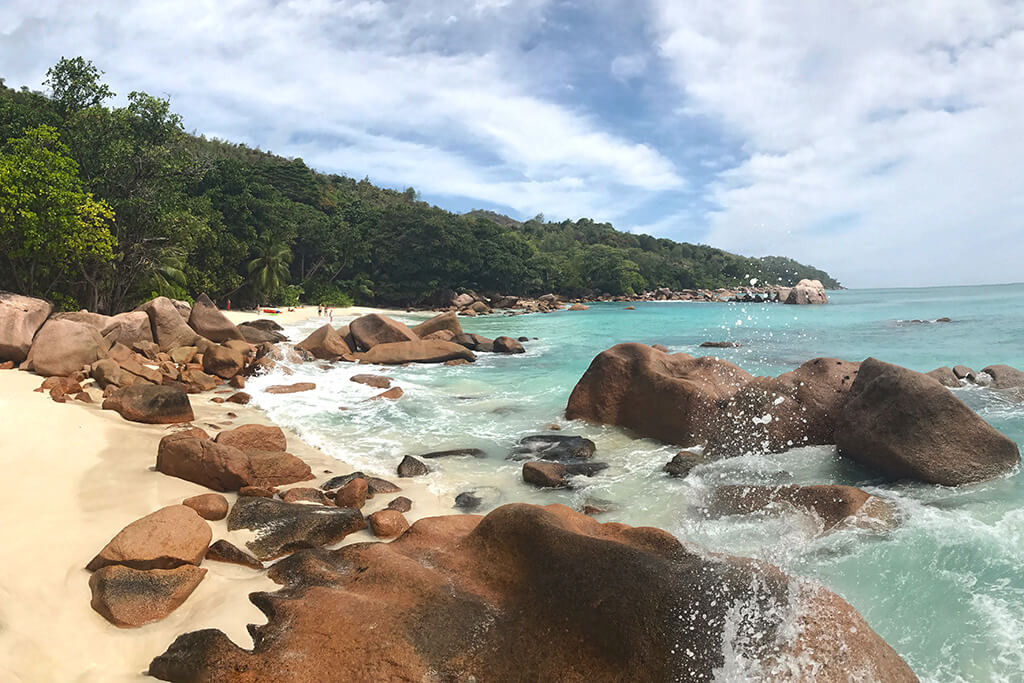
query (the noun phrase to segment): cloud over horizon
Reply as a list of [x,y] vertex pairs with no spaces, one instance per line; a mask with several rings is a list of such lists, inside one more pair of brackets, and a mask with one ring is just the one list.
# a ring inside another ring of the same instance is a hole
[[63,56],[83,55],[102,69],[115,92],[142,90],[169,97],[190,130],[302,158],[317,170],[364,177],[392,187],[415,186],[426,199],[450,209],[491,208],[525,218],[542,211],[550,219],[586,216],[673,239],[702,242],[748,255],[782,254],[824,268],[851,286],[893,286],[1021,281],[1024,228],[1016,172],[1024,152],[1024,5],[994,0],[810,5],[789,0],[728,2],[523,0],[438,0],[428,3],[338,0],[163,3],[114,1],[97,8],[82,3],[13,1],[0,6],[0,75],[10,85],[40,88],[46,69]]

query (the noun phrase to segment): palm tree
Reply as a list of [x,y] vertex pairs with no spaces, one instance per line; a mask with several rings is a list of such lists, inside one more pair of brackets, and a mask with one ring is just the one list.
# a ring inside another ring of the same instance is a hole
[[252,284],[259,297],[265,297],[279,290],[283,283],[287,282],[290,274],[289,270],[292,257],[289,247],[281,242],[277,242],[270,238],[264,237],[255,250],[256,257],[249,262],[247,268]]
[[166,296],[174,296],[179,289],[184,289],[187,284],[186,276],[183,270],[184,266],[184,255],[182,251],[177,249],[166,249],[158,254],[156,258],[151,262],[150,284],[154,292]]

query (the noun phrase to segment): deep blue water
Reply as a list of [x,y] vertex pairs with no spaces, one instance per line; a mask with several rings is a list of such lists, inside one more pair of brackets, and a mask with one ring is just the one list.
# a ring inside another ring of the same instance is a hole
[[[473,365],[460,367],[420,366],[387,369],[407,393],[400,401],[360,403],[375,391],[348,381],[348,377],[367,368],[342,363],[325,372],[313,364],[297,365],[288,381],[315,380],[317,391],[285,396],[264,395],[260,388],[283,380],[278,373],[250,382],[257,403],[327,452],[356,466],[390,475],[403,454],[467,446],[483,447],[489,457],[435,461],[430,485],[446,497],[471,488],[483,491],[493,504],[512,501],[580,503],[597,498],[613,507],[601,520],[659,526],[710,550],[764,558],[800,576],[820,581],[849,600],[924,679],[937,681],[1024,680],[1024,481],[1018,472],[990,482],[956,489],[921,485],[888,485],[870,473],[837,458],[832,447],[801,448],[780,455],[735,458],[699,468],[684,480],[667,479],[660,469],[678,449],[611,428],[567,422],[562,416],[569,392],[597,353],[621,341],[660,343],[674,351],[723,357],[756,374],[778,374],[820,355],[855,361],[871,356],[920,371],[961,363],[977,369],[1000,362],[1024,368],[1024,285],[995,286],[831,292],[828,306],[796,306],[773,304],[637,303],[635,311],[624,311],[625,304],[594,304],[589,311],[463,319],[465,330],[489,336],[536,337],[521,356],[484,355]],[[821,536],[815,519],[795,511],[773,517],[754,515],[708,520],[698,511],[708,488],[719,483],[851,483],[893,500],[902,512],[901,526],[890,532],[850,529]],[[521,483],[520,465],[504,458],[520,436],[541,432],[552,422],[560,423],[564,434],[585,434],[598,444],[598,458],[612,466],[577,491],[539,491]],[[1024,445],[1024,403],[987,389],[966,386],[956,394],[999,430]],[[700,350],[700,341],[738,340],[742,348]],[[322,323],[316,319],[288,331],[297,340]],[[952,323],[909,323],[945,317]]]

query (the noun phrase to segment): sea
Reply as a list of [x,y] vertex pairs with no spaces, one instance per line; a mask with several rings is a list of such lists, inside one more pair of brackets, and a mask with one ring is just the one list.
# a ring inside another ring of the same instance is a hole
[[[414,365],[381,370],[406,392],[399,401],[365,401],[379,391],[348,380],[354,374],[381,371],[349,363],[284,363],[293,373],[286,377],[281,368],[248,383],[256,405],[330,455],[364,471],[392,477],[402,456],[456,448],[480,448],[487,456],[430,460],[429,486],[447,500],[469,490],[482,500],[481,512],[508,502],[591,504],[607,509],[598,519],[664,528],[685,542],[715,552],[759,558],[843,595],[925,681],[1024,681],[1024,476],[1018,470],[992,481],[957,488],[911,483],[891,483],[836,455],[834,447],[805,447],[774,455],[747,455],[699,466],[683,479],[670,478],[661,469],[680,449],[610,427],[565,420],[564,411],[571,390],[597,354],[619,342],[662,344],[674,352],[722,357],[757,375],[776,375],[822,355],[856,362],[871,356],[922,372],[963,363],[976,371],[1000,362],[1024,369],[1024,285],[830,291],[828,306],[735,303],[655,302],[591,304],[589,310],[513,316],[497,315],[460,319],[466,331],[488,336],[529,337],[522,355],[479,354],[479,361],[467,366]],[[898,507],[900,523],[892,530],[847,528],[823,534],[819,519],[796,510],[709,518],[702,502],[713,487],[723,484],[850,484],[889,499]],[[597,444],[595,459],[610,467],[573,490],[540,490],[523,483],[520,463],[507,457],[523,436],[547,433],[586,436]],[[1024,447],[1024,402],[989,388],[965,385],[953,392],[994,427]],[[315,391],[285,395],[265,394],[265,386],[300,381],[314,381]],[[296,341],[326,321],[317,317],[285,330]],[[701,341],[739,341],[740,348],[701,349]],[[729,661],[722,679],[742,678],[743,664]],[[411,324],[429,316],[395,316]]]

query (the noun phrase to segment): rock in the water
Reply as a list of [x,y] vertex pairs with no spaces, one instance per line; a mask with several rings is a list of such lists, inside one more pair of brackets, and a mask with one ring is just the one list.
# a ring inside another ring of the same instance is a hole
[[172,505],[156,511],[133,522],[120,531],[90,562],[86,568],[91,572],[112,564],[119,564],[142,570],[155,569],[169,569],[185,564],[200,565],[212,537],[211,528],[195,510],[184,505]]
[[508,336],[498,336],[493,343],[493,351],[497,353],[516,354],[525,353],[525,349],[522,344]]
[[998,389],[1011,389],[1024,388],[1024,372],[1021,371],[1011,366],[1001,364],[999,365],[992,365],[984,368],[982,372],[992,377],[991,387]]
[[195,301],[192,306],[188,322],[189,326],[201,336],[214,342],[221,343],[232,339],[239,340],[244,340],[244,336],[238,328],[221,312],[207,295],[203,292]]
[[[259,594],[254,601],[270,617],[267,625],[255,627],[254,649],[242,650],[221,632],[210,629],[183,635],[150,664],[149,674],[168,681],[230,680],[370,680],[710,681],[723,664],[723,650],[767,671],[785,672],[788,680],[847,681],[852,672],[869,672],[872,680],[901,683],[917,680],[910,669],[846,602],[826,589],[791,578],[776,568],[750,560],[693,552],[664,530],[600,523],[560,505],[541,507],[520,504],[503,506],[484,517],[461,515],[421,519],[394,542],[353,544],[334,551],[307,549],[277,563],[269,576],[286,585],[279,593]],[[544,645],[511,647],[511,643]]]
[[707,341],[698,345],[702,348],[738,348],[742,346],[739,342],[729,341],[719,341],[715,342]]
[[805,486],[795,485],[773,486],[736,484],[716,487],[711,493],[707,505],[709,513],[716,516],[753,513],[786,504],[813,513],[821,520],[825,532],[841,524],[849,524],[879,528],[889,528],[895,524],[897,516],[896,510],[892,503],[872,495],[858,488],[840,485],[815,485]]
[[822,283],[818,280],[803,279],[798,282],[797,285],[790,289],[784,301],[787,304],[824,304],[828,301]]
[[92,594],[91,607],[111,623],[122,628],[134,628],[163,619],[177,608],[188,598],[205,576],[207,570],[191,565],[185,565],[170,569],[139,570],[120,565],[112,565],[101,568],[90,577],[89,583]]
[[404,395],[404,390],[400,387],[394,387],[365,400],[370,401],[386,399],[387,400],[396,400],[400,398]]
[[339,507],[348,507],[356,509],[360,509],[365,505],[369,492],[368,484],[366,478],[354,478],[337,490],[334,495],[335,504]]
[[204,519],[212,521],[217,521],[223,519],[227,516],[229,507],[227,499],[222,495],[215,493],[208,493],[195,496],[183,500],[181,504],[193,509]]
[[409,528],[409,524],[402,513],[393,509],[385,509],[372,513],[368,518],[369,525],[374,536],[386,539],[395,538],[399,536]]
[[209,548],[206,555],[206,559],[216,561],[236,564],[258,570],[264,569],[264,564],[236,546],[225,540],[221,539],[213,543]]
[[703,453],[696,453],[688,451],[680,451],[663,467],[663,471],[674,477],[686,477],[692,469],[700,465],[707,464],[711,459]]
[[429,473],[429,469],[425,463],[410,455],[405,455],[397,468],[397,474],[401,477],[405,478],[423,475]]
[[69,320],[51,319],[46,322],[36,334],[31,349],[31,358],[35,373],[44,376],[67,376],[107,356],[109,346],[95,328],[87,324]]
[[520,459],[525,456],[537,457],[545,460],[560,461],[578,460],[591,458],[597,450],[594,441],[579,436],[561,435],[533,435],[522,438],[513,450],[513,457]]
[[384,344],[417,341],[421,338],[404,324],[387,317],[376,314],[368,314],[353,320],[349,325],[349,331],[359,348],[368,351],[379,345]]
[[52,310],[52,305],[44,300],[7,292],[0,292],[0,361],[13,361],[18,364],[26,359],[36,334],[46,321]]
[[387,389],[391,387],[391,378],[379,375],[367,374],[358,374],[348,378],[353,382],[362,384],[380,389]]
[[265,388],[265,392],[271,394],[283,394],[296,393],[313,390],[316,388],[316,384],[311,382],[301,382],[288,385],[276,385]]
[[557,462],[536,462],[532,461],[524,463],[522,471],[523,481],[540,487],[555,488],[563,488],[568,486],[567,479],[570,475],[566,466]]
[[385,343],[375,344],[373,348],[365,353],[358,354],[357,358],[363,362],[374,364],[401,364],[413,362],[420,363],[438,363],[456,359],[466,360],[471,362],[476,360],[476,356],[469,350],[462,346],[451,342],[422,340],[391,343]]
[[165,424],[189,422],[195,419],[188,396],[182,389],[171,386],[162,386],[143,384],[134,384],[117,390],[103,401],[102,408],[106,410],[116,410],[125,420],[151,424]]
[[472,351],[487,352],[492,352],[494,349],[494,340],[475,334],[462,333],[457,335],[452,338],[452,342]]
[[457,495],[454,500],[454,508],[467,512],[472,512],[481,509],[493,508],[501,502],[502,496],[500,491],[495,487],[479,487],[474,489],[462,492]]
[[954,376],[959,379],[964,379],[973,382],[975,378],[975,372],[970,368],[963,365],[957,365],[952,368]]
[[907,479],[952,486],[993,478],[1010,470],[1020,462],[1020,454],[1015,443],[994,429],[934,379],[907,369],[870,358],[863,362],[835,428],[835,442],[840,454],[893,479]]
[[216,491],[236,491],[246,486],[271,487],[305,481],[313,478],[309,465],[298,458],[285,452],[245,451],[206,439],[202,439],[185,433],[164,436],[159,445],[156,466],[157,471],[205,486]]
[[581,311],[588,310],[589,307],[581,303],[576,303],[569,306],[567,310],[572,311]]
[[342,358],[350,358],[352,350],[346,343],[343,336],[336,331],[330,324],[324,324],[301,342],[295,345],[296,349],[306,351],[315,358],[322,360],[336,360]]
[[136,310],[145,312],[149,318],[153,339],[159,346],[161,351],[167,351],[177,347],[194,345],[198,335],[186,322],[172,300],[165,297],[158,297],[139,306]]
[[947,367],[939,367],[925,374],[935,379],[944,386],[952,388],[959,388],[961,385],[957,377],[951,368]]
[[566,418],[625,427],[641,435],[688,447],[706,442],[707,423],[718,411],[718,401],[730,398],[753,377],[732,363],[712,357],[694,358],[685,354],[668,354],[643,344],[629,343],[614,346],[598,355],[573,390],[566,411]]
[[268,498],[256,497],[244,497],[237,500],[226,521],[229,531],[244,529],[254,532],[256,537],[246,543],[247,548],[259,559],[264,561],[276,558],[302,548],[314,548],[339,541],[351,533],[366,528],[366,523],[361,513],[353,508],[295,505]]
[[455,312],[446,312],[436,316],[413,327],[412,331],[421,338],[424,338],[439,331],[447,331],[452,333],[452,335],[458,335],[464,333]]
[[216,442],[223,445],[232,446],[246,452],[251,451],[285,452],[287,448],[286,436],[280,427],[269,425],[249,424],[219,433],[216,438]]
[[478,448],[460,448],[441,451],[436,451],[417,455],[418,458],[431,459],[446,457],[470,456],[479,458],[486,457],[486,453],[482,450]]

